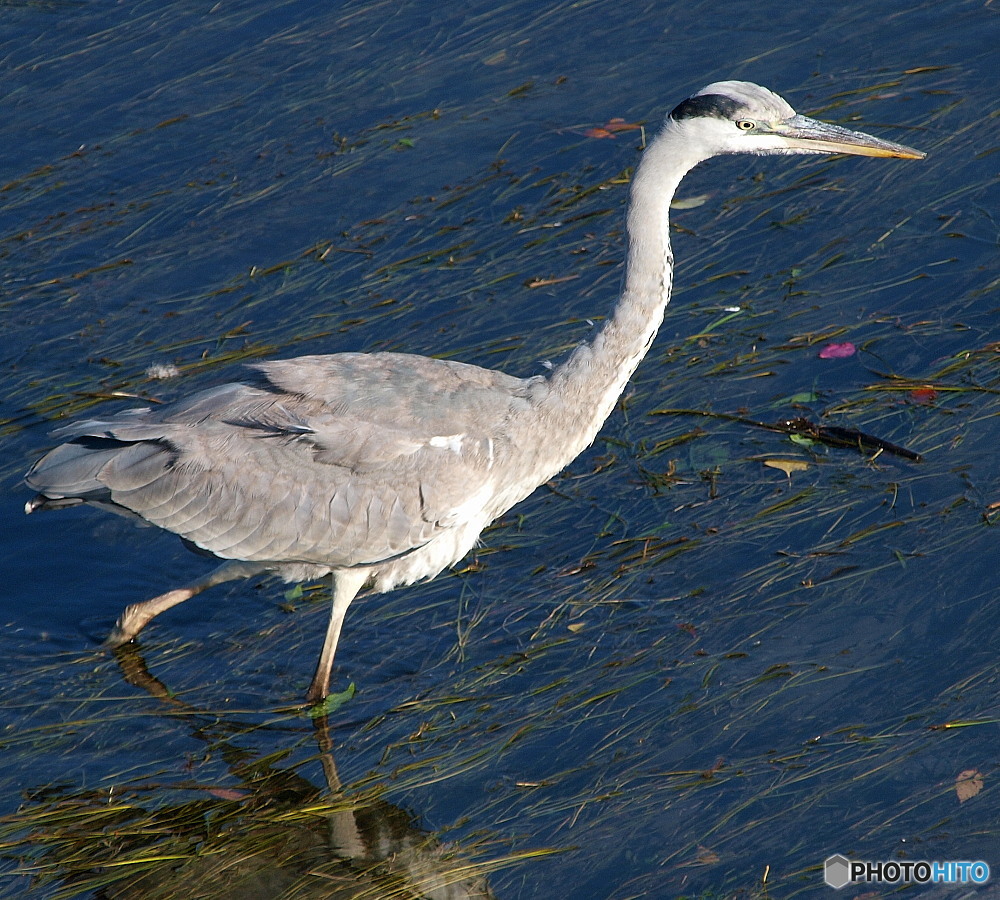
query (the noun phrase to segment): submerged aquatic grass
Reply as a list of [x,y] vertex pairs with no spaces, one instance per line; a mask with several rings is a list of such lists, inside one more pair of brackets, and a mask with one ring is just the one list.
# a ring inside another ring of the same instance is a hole
[[[976,267],[982,182],[955,187],[945,176],[951,149],[972,150],[955,97],[907,118],[906,106],[865,106],[886,91],[954,90],[950,71],[876,76],[835,97],[820,83],[830,119],[889,108],[931,153],[921,195],[896,200],[900,213],[868,223],[868,211],[911,174],[837,160],[715,169],[684,189],[696,201],[674,211],[679,283],[662,332],[594,449],[488,531],[466,564],[439,581],[357,604],[342,665],[359,690],[329,718],[340,776],[331,780],[309,719],[284,710],[305,684],[329,598],[325,585],[286,598],[272,581],[217,590],[192,604],[191,621],[167,618],[143,637],[143,655],[163,690],[65,636],[4,646],[4,785],[19,807],[0,818],[0,896],[29,884],[46,896],[187,896],[191,883],[272,874],[300,896],[349,888],[355,896],[412,896],[433,879],[582,896],[729,895],[768,890],[785,897],[814,892],[822,845],[873,853],[906,839],[969,856],[996,839],[995,824],[975,798],[956,810],[954,774],[988,764],[995,707],[994,600],[989,590],[997,499],[989,425],[997,414],[997,355],[990,329],[996,276]],[[614,298],[623,250],[620,219],[639,134],[598,141],[540,122],[531,102],[566,85],[512,76],[486,99],[441,105],[394,78],[393,112],[325,119],[332,83],[298,80],[280,144],[262,91],[249,97],[243,134],[213,133],[232,103],[227,62],[202,60],[157,91],[172,102],[142,129],[115,125],[97,146],[28,166],[0,192],[0,209],[20,223],[3,236],[18,290],[4,302],[26,344],[6,398],[7,476],[18,474],[49,423],[109,405],[155,402],[237,374],[245,360],[344,349],[405,349],[533,374],[588,335]],[[481,135],[490,116],[497,157],[415,192],[336,206],[376,172],[419,174],[441,147]],[[924,463],[808,443],[740,423],[798,417],[863,431],[922,453]],[[364,821],[397,847],[408,869],[326,853],[324,833]],[[481,19],[469,22],[473,55],[492,60],[538,32],[536,23],[501,39]],[[369,96],[386,64],[339,66],[334,86],[342,96]],[[76,573],[99,618],[111,619],[125,601]],[[315,40],[316,24],[298,22],[267,36],[272,45]],[[117,160],[149,160],[147,171],[108,185]],[[829,340],[856,344],[851,359],[821,360],[817,352]],[[205,153],[167,163],[175,147],[208,140]],[[21,592],[52,604],[41,572]],[[174,365],[179,378],[150,379],[150,363]],[[762,464],[776,457],[809,464],[786,473]],[[163,26],[169,13],[146,3],[138,14]],[[195,85],[210,98],[197,112],[190,100]],[[219,8],[219,27],[247,11]],[[123,32],[94,39],[119,48]]]

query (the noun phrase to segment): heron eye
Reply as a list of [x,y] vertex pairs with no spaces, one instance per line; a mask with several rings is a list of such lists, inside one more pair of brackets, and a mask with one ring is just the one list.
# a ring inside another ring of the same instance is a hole
[[740,130],[747,131],[753,130],[756,126],[756,123],[751,120],[737,120],[735,123]]

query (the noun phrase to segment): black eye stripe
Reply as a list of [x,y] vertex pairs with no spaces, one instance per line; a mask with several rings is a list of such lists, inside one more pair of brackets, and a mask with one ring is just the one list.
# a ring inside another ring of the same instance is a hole
[[735,118],[742,106],[739,102],[727,96],[714,94],[703,94],[686,99],[676,106],[669,116],[675,120],[680,120],[686,118],[710,116],[730,120]]

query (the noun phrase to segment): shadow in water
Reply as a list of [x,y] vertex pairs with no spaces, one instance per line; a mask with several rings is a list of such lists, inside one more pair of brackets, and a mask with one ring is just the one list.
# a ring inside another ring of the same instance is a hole
[[160,700],[192,723],[191,733],[234,776],[222,786],[195,781],[133,784],[113,791],[55,787],[26,792],[27,802],[3,830],[20,832],[18,839],[4,842],[8,858],[15,857],[21,874],[33,874],[37,888],[48,887],[52,897],[142,898],[146,900],[173,898],[352,898],[425,898],[429,900],[485,900],[494,896],[485,879],[490,863],[476,862],[421,830],[407,812],[379,798],[376,788],[346,791],[338,775],[326,719],[314,722],[323,782],[319,787],[300,773],[307,760],[292,761],[290,748],[263,755],[239,745],[256,728],[183,704],[147,668],[137,648],[129,646],[116,655],[126,680]]

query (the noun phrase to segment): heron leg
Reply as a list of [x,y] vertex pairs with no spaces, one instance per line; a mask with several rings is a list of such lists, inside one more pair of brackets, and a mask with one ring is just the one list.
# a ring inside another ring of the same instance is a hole
[[103,645],[106,649],[112,649],[133,640],[146,624],[162,612],[190,598],[206,589],[224,582],[254,575],[265,570],[258,564],[235,560],[226,563],[210,572],[204,577],[179,588],[167,592],[145,601],[128,606],[119,617],[115,626]]
[[334,572],[332,576],[333,584],[333,597],[330,617],[324,643],[313,679],[306,695],[307,703],[316,704],[325,699],[329,692],[329,683],[334,658],[345,615],[350,604],[366,582],[371,574],[368,569],[348,569]]

